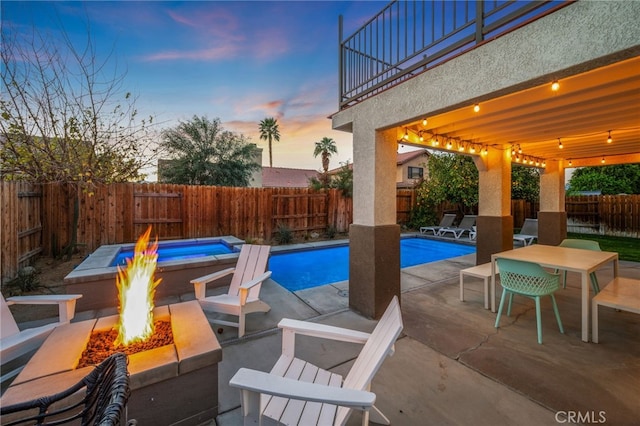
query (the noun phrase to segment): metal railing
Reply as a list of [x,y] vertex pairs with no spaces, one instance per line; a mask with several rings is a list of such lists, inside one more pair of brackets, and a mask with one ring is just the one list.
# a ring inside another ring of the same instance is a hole
[[339,58],[339,107],[343,109],[374,95],[453,57],[471,49],[480,43],[498,36],[569,4],[574,1],[556,1],[440,0],[394,0],[353,34],[343,40],[342,16],[339,22],[340,53]]

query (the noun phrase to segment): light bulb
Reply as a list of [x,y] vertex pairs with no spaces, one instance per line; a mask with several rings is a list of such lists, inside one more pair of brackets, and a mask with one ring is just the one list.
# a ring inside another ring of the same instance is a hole
[[605,162],[605,157],[602,157],[601,162],[603,165]]
[[422,120],[422,125],[425,126],[426,126],[428,122],[426,118]]
[[404,139],[407,140],[409,139],[408,131],[409,130],[405,129]]
[[485,146],[482,150],[482,155],[486,155],[484,156],[488,155],[488,150]]
[[570,158],[568,162],[569,166],[572,166],[572,161]]
[[558,140],[558,145],[559,149],[563,149],[563,145],[559,137]]
[[472,154],[476,152],[476,150],[474,146],[472,144],[469,151],[470,151],[471,154],[472,152]]
[[480,108],[479,104],[475,104],[473,108],[473,111],[477,113],[478,111],[479,113]]
[[612,143],[611,131],[610,132],[609,130],[608,135],[607,143]]
[[556,80],[557,81],[553,81],[551,87],[552,91],[558,91],[559,89],[559,82]]

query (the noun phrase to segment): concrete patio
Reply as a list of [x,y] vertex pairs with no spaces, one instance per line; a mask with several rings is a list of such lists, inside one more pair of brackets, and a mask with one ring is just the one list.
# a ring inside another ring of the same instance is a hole
[[[620,425],[637,424],[640,410],[640,315],[601,308],[601,336],[599,344],[581,342],[580,336],[580,283],[578,274],[569,273],[567,289],[559,291],[556,295],[565,330],[565,335],[559,333],[549,300],[543,301],[543,345],[536,344],[535,306],[530,298],[515,298],[511,318],[503,316],[501,329],[494,329],[495,314],[483,308],[483,292],[481,279],[465,278],[465,303],[459,300],[459,270],[475,264],[475,254],[402,270],[402,308],[405,327],[393,357],[387,359],[374,380],[372,389],[377,395],[377,405],[395,425],[449,424],[454,425],[536,425],[597,422]],[[247,367],[268,371],[280,353],[280,336],[275,326],[280,317],[299,318],[370,331],[376,324],[348,310],[347,284],[343,283],[290,293],[271,281],[263,288],[264,298],[273,308],[268,315],[254,315],[247,327],[249,335],[242,340],[234,339],[234,330],[225,330],[220,336],[223,347],[223,360],[220,366],[220,414],[216,422],[221,426],[241,424],[239,391],[228,387],[227,382],[239,367]],[[360,347],[332,342],[305,340],[298,346],[302,356],[325,368],[346,373]],[[620,276],[640,278],[640,264],[624,261],[620,263]],[[599,281],[604,284],[613,277],[612,267],[608,266],[598,272]],[[349,424],[360,424],[359,415],[353,415]]]
[[[495,314],[484,308],[482,279],[465,277],[465,303],[459,300],[459,270],[475,264],[475,254],[446,260],[403,269],[401,275],[404,330],[396,345],[396,353],[385,361],[373,382],[372,390],[377,396],[376,406],[396,425],[536,425],[604,423],[619,425],[636,425],[640,410],[640,316],[601,307],[600,344],[582,342],[580,338],[580,283],[578,274],[568,273],[568,287],[556,294],[566,334],[559,334],[548,298],[542,302],[543,345],[536,344],[535,306],[530,298],[515,298],[511,317],[503,316],[500,329],[494,329]],[[247,336],[238,340],[236,329],[211,324],[223,347],[223,359],[219,366],[219,416],[206,424],[225,426],[242,424],[239,391],[228,386],[229,380],[241,366],[268,371],[279,355],[281,342],[276,323],[283,317],[314,321],[366,331],[372,330],[376,323],[348,310],[347,282],[292,293],[270,280],[263,286],[262,297],[273,309],[267,314],[250,314],[247,319]],[[361,348],[357,345],[300,338],[297,347],[301,357],[327,369],[345,374]],[[620,275],[640,279],[640,263],[620,261]],[[602,286],[613,277],[612,266],[607,266],[597,273]],[[106,311],[78,312],[76,320],[112,314]],[[360,424],[360,414],[355,412],[348,424]],[[185,294],[180,300],[193,300],[193,294]],[[173,303],[178,300],[161,300],[157,304]],[[502,293],[498,285],[497,298]],[[217,314],[208,314],[210,320]]]

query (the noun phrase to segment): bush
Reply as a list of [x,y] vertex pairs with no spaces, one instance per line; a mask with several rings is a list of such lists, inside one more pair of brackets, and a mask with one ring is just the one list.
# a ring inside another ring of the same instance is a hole
[[275,239],[278,244],[290,244],[293,240],[293,231],[287,225],[283,224],[279,224],[275,235]]
[[332,239],[336,237],[337,231],[335,227],[330,225],[326,229],[325,234],[327,238]]

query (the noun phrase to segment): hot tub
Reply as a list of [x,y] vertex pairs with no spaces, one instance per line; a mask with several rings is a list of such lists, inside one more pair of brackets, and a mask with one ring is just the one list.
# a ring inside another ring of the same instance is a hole
[[[190,279],[235,266],[239,254],[240,248],[244,241],[232,236],[222,236],[219,237],[161,241],[158,248],[159,257],[155,278],[162,278],[162,282],[156,289],[155,300],[161,303],[163,299],[174,301],[180,296],[194,291]],[[117,264],[124,264],[123,258],[127,257],[127,252],[132,253],[135,243],[128,244],[108,245],[101,246],[64,278],[65,290],[67,294],[80,294],[84,296],[77,301],[76,311],[82,311],[106,309],[118,306],[118,295],[116,284]],[[222,286],[229,284],[231,275],[215,284]]]

